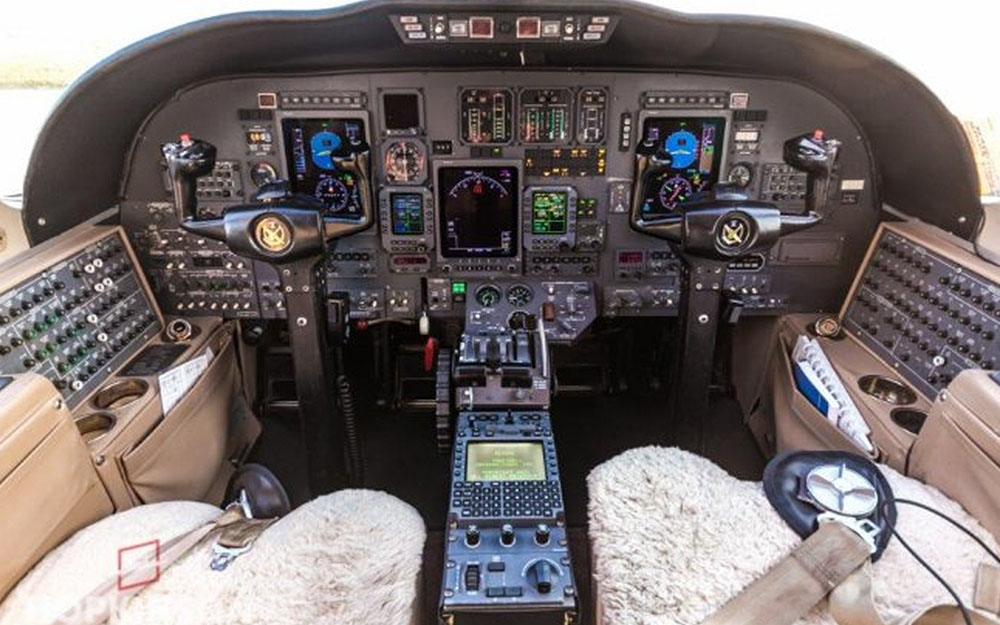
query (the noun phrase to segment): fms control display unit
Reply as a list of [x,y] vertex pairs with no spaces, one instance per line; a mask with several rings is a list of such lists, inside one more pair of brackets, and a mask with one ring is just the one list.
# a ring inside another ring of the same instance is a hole
[[461,412],[457,420],[448,521],[441,609],[445,622],[471,623],[503,611],[519,623],[563,623],[565,617],[575,618],[577,610],[577,593],[569,552],[555,444],[548,412],[540,411]]

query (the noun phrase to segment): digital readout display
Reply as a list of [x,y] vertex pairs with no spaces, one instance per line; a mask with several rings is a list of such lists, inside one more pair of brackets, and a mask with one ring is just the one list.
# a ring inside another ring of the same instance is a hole
[[543,446],[541,442],[476,442],[468,444],[467,453],[466,481],[541,481],[546,479]]
[[532,235],[562,235],[567,233],[568,205],[569,194],[564,191],[534,191],[532,195]]

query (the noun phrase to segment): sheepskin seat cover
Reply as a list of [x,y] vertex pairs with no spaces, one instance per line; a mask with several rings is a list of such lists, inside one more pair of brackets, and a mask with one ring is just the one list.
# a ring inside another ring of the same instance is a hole
[[[294,510],[265,531],[250,550],[220,572],[209,569],[213,541],[205,541],[163,572],[161,578],[124,602],[110,622],[119,625],[338,625],[353,624],[406,625],[415,621],[425,527],[418,513],[409,505],[385,493],[359,490],[345,490],[318,498]],[[211,505],[191,502],[169,502],[132,508],[81,530],[45,557],[20,583],[0,606],[0,625],[49,625],[102,581],[116,575],[118,549],[158,539],[162,542],[196,527],[221,513]]]
[[[628,451],[595,468],[589,476],[589,527],[599,625],[640,625],[695,624],[701,622],[792,550],[801,540],[789,529],[767,501],[761,483],[737,480],[705,458],[675,448],[645,447]],[[977,565],[986,557],[979,546],[945,521],[916,507],[899,505],[898,533],[940,572],[970,605]],[[889,622],[933,603],[950,603],[948,594],[895,539],[873,568],[873,591],[876,604]],[[897,497],[919,501],[955,518],[996,550],[995,539],[958,505],[937,490],[880,465]],[[799,623],[834,625],[824,604],[819,605]]]

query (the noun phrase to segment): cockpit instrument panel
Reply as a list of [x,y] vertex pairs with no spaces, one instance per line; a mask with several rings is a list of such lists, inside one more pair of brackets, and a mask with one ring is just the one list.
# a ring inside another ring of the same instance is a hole
[[441,230],[440,254],[445,258],[515,258],[519,252],[519,168],[514,165],[460,165],[437,168],[437,183]]
[[646,178],[641,209],[643,215],[651,217],[663,216],[674,212],[678,206],[690,200],[697,194],[709,191],[719,180],[725,135],[726,121],[724,117],[647,117],[642,123],[642,137],[637,146],[637,155],[649,157],[655,164]]
[[359,182],[355,174],[339,168],[335,160],[368,149],[364,119],[357,118],[344,118],[334,119],[294,117],[286,117],[281,121],[289,179],[293,192],[312,195],[324,202],[328,213],[342,217],[361,217],[361,201],[359,193]]
[[463,89],[460,94],[460,123],[462,140],[469,144],[503,145],[512,142],[513,93],[510,89],[500,88],[489,89]]

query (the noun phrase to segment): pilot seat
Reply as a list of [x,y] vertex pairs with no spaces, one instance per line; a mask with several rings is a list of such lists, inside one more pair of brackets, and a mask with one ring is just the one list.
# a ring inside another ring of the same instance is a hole
[[[803,541],[771,506],[762,483],[738,480],[707,459],[679,449],[651,446],[629,450],[595,468],[588,477],[590,536],[596,625],[700,624],[784,558]],[[899,535],[955,589],[971,610],[978,563],[985,560],[983,548],[944,519],[917,508],[899,506],[895,527]],[[955,603],[945,589],[907,551],[895,536],[872,567],[872,594],[875,607],[886,622],[893,622],[933,605]],[[879,464],[895,498],[913,500],[943,513],[965,526],[996,553],[997,545],[990,533],[956,503],[936,489]],[[823,600],[798,622],[819,625],[836,623]],[[782,605],[769,606],[773,614],[781,613]]]
[[[343,490],[311,500],[265,529],[246,552],[238,555],[222,570],[213,569],[214,540],[203,540],[168,567],[158,568],[147,579],[128,582],[144,584],[139,592],[120,601],[107,622],[120,625],[215,624],[276,625],[298,623],[331,624],[362,623],[404,625],[417,622],[421,565],[425,531],[421,517],[411,506],[385,493],[365,490]],[[114,515],[81,530],[43,558],[0,604],[0,625],[41,625],[91,623],[78,613],[71,619],[58,620],[80,604],[84,613],[93,606],[84,601],[102,580],[115,579],[129,555],[164,548],[172,538],[188,533],[221,514],[219,507],[191,501],[175,501],[139,506]]]

